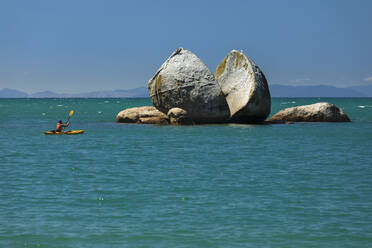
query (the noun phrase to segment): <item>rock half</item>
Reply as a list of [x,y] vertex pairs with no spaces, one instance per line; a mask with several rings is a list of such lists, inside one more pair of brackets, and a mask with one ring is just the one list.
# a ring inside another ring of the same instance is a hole
[[177,48],[173,53],[163,64],[152,78],[148,81],[148,88],[150,97],[155,107],[164,113],[168,113],[169,110],[176,107],[185,110],[190,118],[196,123],[211,123],[226,122],[229,117],[229,112],[227,103],[219,85],[210,71],[206,66],[196,55],[189,51],[182,48]]
[[229,107],[231,121],[240,122],[261,122],[265,120],[270,113],[271,103],[271,99],[267,81],[264,75],[257,65],[249,58],[242,53],[236,50],[232,50],[218,66],[214,75],[220,85]]
[[332,104],[326,102],[316,103],[317,104],[306,105],[289,108],[282,110],[269,119],[269,122],[285,121],[286,122],[350,122],[349,117],[344,113],[342,109]]

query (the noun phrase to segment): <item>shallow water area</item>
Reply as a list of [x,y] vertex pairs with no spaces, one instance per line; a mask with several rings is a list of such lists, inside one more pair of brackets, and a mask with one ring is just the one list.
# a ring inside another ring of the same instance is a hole
[[[273,98],[272,114],[288,107],[326,101],[341,107],[351,119],[352,123],[300,123],[289,125],[242,125],[238,124],[185,126],[171,126],[120,124],[115,122],[116,114],[124,108],[151,105],[150,99],[0,99],[0,247],[370,247],[372,243],[372,155],[372,107],[372,98]],[[71,109],[75,111],[71,119],[71,130],[86,130],[83,135],[43,135],[44,131],[54,129],[58,119],[66,120]]]

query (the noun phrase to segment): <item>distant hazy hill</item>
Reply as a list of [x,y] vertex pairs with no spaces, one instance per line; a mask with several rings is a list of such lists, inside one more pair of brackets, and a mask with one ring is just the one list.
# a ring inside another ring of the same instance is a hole
[[[291,86],[285,85],[274,84],[270,85],[270,92],[272,97],[372,97],[372,85],[363,85],[344,88],[339,88],[331,86],[322,85],[310,86]],[[28,97],[33,98],[113,98],[111,97],[120,98],[130,98],[149,97],[147,87],[141,87],[133,89],[125,90],[101,91],[97,91],[85,93],[73,94],[57,93],[49,91],[38,92],[31,94],[16,90],[8,89],[7,88],[0,90],[0,98],[24,98]]]
[[148,96],[148,92],[147,87],[140,87],[138,88],[126,90],[103,91],[98,91],[81,94],[77,94],[80,95],[76,97],[99,98],[115,97],[122,98],[120,97],[127,98],[149,97]]
[[1,90],[0,91],[0,98],[23,98],[28,97],[28,94],[24,92],[16,90],[5,88]]
[[372,97],[372,85],[358,85],[360,86],[355,86],[349,87],[346,89],[351,89],[364,94],[369,97]]
[[57,98],[61,97],[62,94],[58,94],[51,91],[42,91],[44,92],[39,92],[32,94],[28,95],[28,97],[35,98]]

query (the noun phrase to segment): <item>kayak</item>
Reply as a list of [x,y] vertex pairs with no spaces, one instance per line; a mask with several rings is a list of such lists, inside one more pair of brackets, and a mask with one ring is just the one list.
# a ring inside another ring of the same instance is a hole
[[44,134],[49,135],[58,135],[62,134],[71,135],[81,134],[84,133],[84,130],[74,130],[59,132],[54,131],[56,130],[50,130],[52,131],[48,131],[44,132]]

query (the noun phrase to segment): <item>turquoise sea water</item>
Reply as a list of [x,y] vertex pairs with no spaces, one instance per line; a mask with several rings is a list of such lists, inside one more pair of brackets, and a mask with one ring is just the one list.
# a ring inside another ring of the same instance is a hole
[[[273,98],[272,114],[287,107],[325,101],[341,106],[351,119],[352,123],[308,123],[288,125],[226,125],[168,126],[121,124],[115,123],[116,113],[125,108],[152,104],[148,99],[0,99],[0,247],[210,247],[372,247],[372,99],[317,99]],[[66,119],[71,108],[76,111],[71,120],[71,129],[84,129],[86,134],[73,136],[46,136],[43,131],[54,129],[58,119]]]

